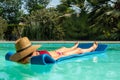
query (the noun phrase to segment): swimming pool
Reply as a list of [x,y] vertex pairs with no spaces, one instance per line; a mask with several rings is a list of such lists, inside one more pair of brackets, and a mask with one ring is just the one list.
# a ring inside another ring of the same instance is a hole
[[[5,54],[9,51],[15,51],[14,44],[12,43],[0,43],[0,80],[120,80],[120,45],[119,43],[115,44],[108,44],[108,47],[106,52],[104,53],[94,55],[86,56],[85,56],[81,58],[75,58],[68,60],[60,62],[61,63],[46,65],[31,65],[29,64],[25,65],[12,62],[8,61],[7,62],[4,58]],[[39,49],[44,49],[51,50],[56,49],[62,46],[64,46],[69,47],[73,45],[73,43],[42,43],[43,46]],[[35,43],[33,44],[37,44],[39,43]]]

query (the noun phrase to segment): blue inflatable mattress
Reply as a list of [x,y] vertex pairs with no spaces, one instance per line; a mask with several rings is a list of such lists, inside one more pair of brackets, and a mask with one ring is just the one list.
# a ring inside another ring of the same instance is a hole
[[[92,52],[83,53],[81,54],[75,54],[63,57],[59,58],[60,59],[55,60],[49,55],[48,54],[44,54],[37,56],[32,57],[30,63],[31,61],[31,64],[41,65],[52,64],[65,60],[69,60],[69,59],[78,57],[87,56],[94,54],[104,53],[107,47],[107,45],[105,44],[98,44],[98,46],[96,50]],[[92,46],[92,43],[82,43],[84,44],[79,44],[78,48],[79,47],[82,48],[88,48]],[[6,60],[9,60],[9,57],[14,54],[12,53],[14,52],[8,52],[5,57]]]

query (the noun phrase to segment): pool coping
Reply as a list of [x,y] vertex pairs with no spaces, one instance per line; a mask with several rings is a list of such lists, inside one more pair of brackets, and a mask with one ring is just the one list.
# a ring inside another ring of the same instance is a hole
[[[78,41],[76,41],[31,41],[34,43],[74,43]],[[120,41],[98,41],[98,43],[120,43]],[[0,43],[15,43],[15,41],[0,41]],[[79,41],[79,43],[93,43],[95,41]]]

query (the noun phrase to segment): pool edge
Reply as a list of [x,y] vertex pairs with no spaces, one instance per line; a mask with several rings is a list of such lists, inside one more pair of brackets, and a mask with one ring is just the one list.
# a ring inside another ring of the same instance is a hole
[[[78,41],[76,41],[31,41],[34,43],[74,43]],[[120,41],[98,41],[98,43],[120,43]],[[16,41],[0,41],[0,43],[14,43]],[[79,41],[79,43],[93,43],[95,41]]]

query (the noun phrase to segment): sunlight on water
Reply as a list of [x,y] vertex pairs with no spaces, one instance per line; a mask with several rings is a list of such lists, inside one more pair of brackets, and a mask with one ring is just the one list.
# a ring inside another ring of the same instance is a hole
[[[75,58],[68,60],[63,61],[56,64],[44,65],[33,65],[29,64],[25,65],[12,62],[8,61],[7,62],[4,58],[5,54],[9,51],[16,51],[14,50],[14,46],[13,44],[9,44],[5,43],[4,44],[0,43],[0,66],[1,64],[0,71],[0,80],[120,80],[120,44],[108,44],[108,48],[106,52],[104,53],[92,55],[86,56],[79,58]],[[61,47],[59,46],[64,46],[69,47],[73,45],[74,44],[54,44],[50,43],[52,44],[43,44],[43,46],[39,49],[46,49],[47,47],[47,50],[51,50]]]

